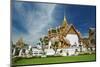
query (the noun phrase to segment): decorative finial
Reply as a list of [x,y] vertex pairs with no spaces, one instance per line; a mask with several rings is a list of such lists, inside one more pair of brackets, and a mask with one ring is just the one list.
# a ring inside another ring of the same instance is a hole
[[65,25],[67,22],[65,13],[65,9],[64,12],[64,18],[63,22],[64,20],[63,24]]

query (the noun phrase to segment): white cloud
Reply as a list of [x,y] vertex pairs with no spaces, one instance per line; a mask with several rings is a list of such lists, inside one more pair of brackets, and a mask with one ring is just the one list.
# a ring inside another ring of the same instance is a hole
[[[42,36],[43,36],[43,33],[42,33],[44,30],[44,28],[47,28],[48,24],[49,24],[53,21],[52,14],[54,9],[56,5],[54,4],[42,4],[38,3],[35,5],[39,7],[39,10],[33,10],[26,13],[28,14],[22,13],[25,14],[25,19],[22,20],[27,21],[22,24],[25,25],[24,28],[25,26],[29,33],[28,35],[24,34],[20,35],[14,34],[12,35],[13,41],[19,40],[18,39],[21,35],[26,41],[27,42],[31,44],[33,44],[31,43],[35,41],[34,40],[36,41],[38,39]],[[14,7],[18,8],[16,10],[20,12],[20,10],[24,12],[24,10],[23,8],[22,10],[23,6],[22,4],[24,3],[20,3],[19,5],[19,3]]]

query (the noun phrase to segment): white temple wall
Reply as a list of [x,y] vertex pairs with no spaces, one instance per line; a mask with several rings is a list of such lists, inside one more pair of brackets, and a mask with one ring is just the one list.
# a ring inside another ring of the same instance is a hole
[[46,55],[54,55],[55,53],[56,52],[52,49],[45,49]]
[[79,45],[79,39],[77,35],[75,34],[66,34],[68,35],[64,38],[70,41],[71,46],[76,44],[74,43],[76,43],[78,47]]

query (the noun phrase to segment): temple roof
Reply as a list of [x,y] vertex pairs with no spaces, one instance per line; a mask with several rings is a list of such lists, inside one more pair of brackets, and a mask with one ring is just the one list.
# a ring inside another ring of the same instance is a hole
[[59,34],[56,32],[61,32],[59,33],[65,36],[68,34],[77,34],[80,39],[81,35],[80,31],[79,31],[75,28],[73,24],[68,24],[67,20],[65,15],[64,14],[64,18],[61,26],[57,27],[55,28],[57,29],[51,29],[50,28],[49,33],[52,32],[50,33],[55,33]]

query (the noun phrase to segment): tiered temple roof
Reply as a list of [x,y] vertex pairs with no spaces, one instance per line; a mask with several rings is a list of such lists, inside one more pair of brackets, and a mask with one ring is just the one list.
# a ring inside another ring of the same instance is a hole
[[75,28],[73,24],[68,24],[68,22],[65,16],[64,15],[64,19],[61,25],[62,26],[57,27],[54,29],[49,29],[48,34],[48,38],[50,39],[54,37],[59,37],[59,42],[60,40],[63,44],[64,47],[64,44],[67,48],[70,44],[70,42],[69,41],[64,39],[64,37],[68,34],[77,34],[80,40],[81,36],[81,33]]

